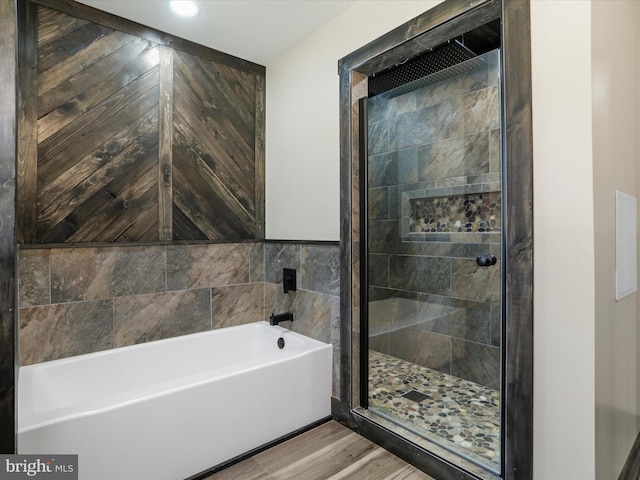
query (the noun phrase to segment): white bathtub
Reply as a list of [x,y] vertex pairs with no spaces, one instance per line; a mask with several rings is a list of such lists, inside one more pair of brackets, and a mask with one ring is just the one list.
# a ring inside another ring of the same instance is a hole
[[[79,454],[79,476],[81,480],[180,480],[207,469],[330,415],[331,377],[331,346],[279,327],[260,322],[21,367],[18,382],[18,452],[22,454],[37,453]],[[279,350],[277,343],[279,336],[285,339],[285,347]]]

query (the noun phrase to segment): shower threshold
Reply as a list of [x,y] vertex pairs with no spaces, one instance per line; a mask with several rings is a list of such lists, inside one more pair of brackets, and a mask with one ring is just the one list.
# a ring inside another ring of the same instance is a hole
[[499,392],[490,388],[375,351],[370,349],[369,360],[369,410],[392,422],[449,450],[493,472],[500,471],[500,419]]

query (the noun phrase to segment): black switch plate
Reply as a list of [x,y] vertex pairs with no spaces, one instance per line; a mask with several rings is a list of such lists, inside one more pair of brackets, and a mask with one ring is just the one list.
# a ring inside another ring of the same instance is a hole
[[296,271],[295,269],[283,268],[283,285],[284,293],[288,293],[290,291],[297,291],[297,285]]

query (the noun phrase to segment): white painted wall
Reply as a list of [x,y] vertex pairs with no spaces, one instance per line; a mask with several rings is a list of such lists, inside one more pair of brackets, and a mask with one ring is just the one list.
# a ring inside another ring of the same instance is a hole
[[594,246],[592,134],[591,111],[591,6],[589,1],[536,0],[531,2],[534,158],[534,473],[537,480],[586,480],[595,478],[594,441]]
[[596,477],[600,479],[617,478],[622,468],[640,427],[638,399],[640,369],[638,363],[638,305],[639,297],[637,293],[615,302],[615,191],[619,190],[638,197],[638,154],[637,146],[638,126],[638,74],[640,3],[634,0],[592,2],[592,59],[595,250],[595,334],[595,355],[596,361],[595,386]]
[[[591,88],[591,5],[589,1],[536,0],[531,2],[532,20],[534,131],[535,285],[534,474],[536,480],[586,480],[595,478],[594,375],[594,238]],[[339,240],[339,164],[337,59],[436,4],[428,1],[360,1],[267,67],[267,217],[267,238]]]
[[296,240],[339,240],[339,88],[337,64],[339,59],[436,5],[440,0],[361,0],[267,66],[266,103],[266,238]]

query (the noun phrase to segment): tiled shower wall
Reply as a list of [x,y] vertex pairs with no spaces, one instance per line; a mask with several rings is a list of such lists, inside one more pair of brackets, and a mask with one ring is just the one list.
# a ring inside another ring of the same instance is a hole
[[[267,319],[272,312],[293,311],[295,320],[290,325],[282,324],[311,337],[338,346],[337,326],[339,322],[339,249],[337,245],[267,243],[256,243],[32,249],[19,251],[19,330],[20,364],[25,365],[87,353]],[[284,294],[281,284],[282,267],[298,269],[298,291]]]
[[500,376],[500,266],[479,268],[474,260],[483,253],[500,257],[500,233],[495,232],[435,229],[436,233],[415,233],[416,212],[411,207],[421,203],[415,199],[439,200],[482,195],[485,191],[500,196],[500,137],[498,51],[483,55],[481,66],[456,77],[392,98],[375,97],[369,101],[369,222],[370,346],[378,351],[498,389]]

